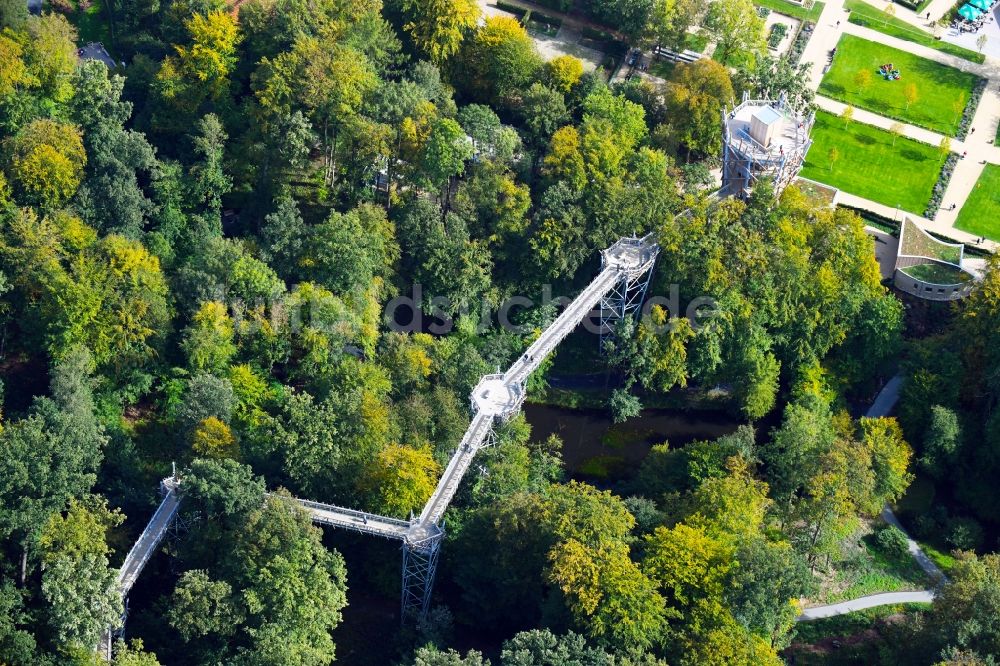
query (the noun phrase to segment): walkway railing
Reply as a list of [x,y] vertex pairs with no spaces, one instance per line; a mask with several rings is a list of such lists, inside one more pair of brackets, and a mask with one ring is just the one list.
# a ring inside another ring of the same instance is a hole
[[[474,412],[468,427],[437,485],[418,517],[408,521],[319,502],[294,498],[290,499],[309,512],[313,522],[402,541],[404,549],[403,585],[403,612],[407,611],[409,601],[417,604],[418,613],[426,613],[440,543],[443,532],[440,523],[476,453],[491,442],[492,427],[497,419],[505,420],[521,409],[527,379],[572,330],[594,312],[619,283],[629,284],[652,267],[659,249],[650,235],[643,238],[623,238],[602,253],[602,270],[569,304],[505,373],[484,376],[471,398]],[[119,573],[119,584],[123,597],[127,594],[175,519],[182,498],[178,490],[180,481],[172,476],[161,483],[164,498],[137,541],[130,550]],[[110,656],[110,632],[102,638],[100,651]],[[623,312],[627,309],[624,302],[619,309]]]

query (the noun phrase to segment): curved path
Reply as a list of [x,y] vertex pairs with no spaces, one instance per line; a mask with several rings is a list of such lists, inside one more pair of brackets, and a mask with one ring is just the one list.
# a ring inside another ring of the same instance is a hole
[[834,604],[806,609],[797,617],[795,621],[808,621],[831,617],[880,606],[910,603],[929,603],[933,601],[935,595],[933,591],[927,590],[920,591],[880,593]]
[[[870,595],[834,604],[804,609],[795,621],[807,621],[840,615],[878,606],[907,603],[929,603],[933,601],[935,594],[933,590],[918,590],[920,591],[890,592]],[[909,553],[924,571],[934,580],[938,582],[947,581],[947,577],[940,569],[922,550],[917,542],[910,537],[887,504],[883,509],[881,515],[886,522],[903,532],[907,539]],[[864,415],[871,418],[889,416],[898,401],[903,380],[902,375],[896,374],[885,384]]]

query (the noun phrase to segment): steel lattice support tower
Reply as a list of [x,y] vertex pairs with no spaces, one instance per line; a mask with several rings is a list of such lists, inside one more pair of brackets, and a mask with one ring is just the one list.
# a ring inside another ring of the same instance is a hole
[[653,274],[652,267],[658,253],[654,253],[648,263],[641,271],[622,270],[620,278],[609,292],[600,299],[600,338],[599,342],[601,353],[606,350],[605,342],[615,336],[618,323],[634,315],[641,310]]
[[422,542],[412,544],[405,540],[403,544],[401,612],[401,618],[403,622],[412,617],[423,619],[426,615],[430,605],[431,594],[443,535],[443,531]]
[[810,135],[815,119],[815,113],[792,108],[783,92],[777,100],[763,99],[751,99],[748,93],[744,93],[742,102],[731,109],[723,108],[722,113],[723,147],[722,160],[722,184],[720,195],[746,199],[757,182],[767,179],[771,181],[775,194],[779,195],[799,174],[812,143]]

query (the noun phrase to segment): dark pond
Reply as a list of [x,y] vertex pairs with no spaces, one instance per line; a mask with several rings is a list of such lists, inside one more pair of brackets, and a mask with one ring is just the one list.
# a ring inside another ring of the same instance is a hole
[[527,421],[532,425],[532,439],[544,440],[551,434],[557,434],[563,440],[563,458],[567,471],[574,476],[614,480],[628,476],[646,456],[653,445],[668,441],[672,447],[680,447],[695,440],[710,440],[734,432],[742,422],[736,418],[720,412],[686,412],[651,409],[645,410],[637,417],[620,424],[614,424],[606,410],[585,410],[526,404],[523,408]]

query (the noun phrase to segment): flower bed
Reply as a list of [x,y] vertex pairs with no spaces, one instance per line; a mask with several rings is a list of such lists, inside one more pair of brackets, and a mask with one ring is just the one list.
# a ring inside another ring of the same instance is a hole
[[937,181],[934,186],[932,193],[924,213],[924,217],[928,219],[933,219],[940,207],[946,190],[959,159],[959,156],[955,153],[949,153],[942,167]]
[[787,55],[790,63],[794,66],[798,65],[801,59],[802,55],[815,27],[815,23],[808,21],[804,21],[800,28],[798,33]]
[[971,93],[970,98],[964,110],[959,124],[957,137],[961,140],[964,140],[968,134],[975,113],[987,85],[986,79],[978,79]]
[[783,23],[776,23],[771,26],[767,41],[769,49],[776,49],[784,38],[787,32],[788,26]]

